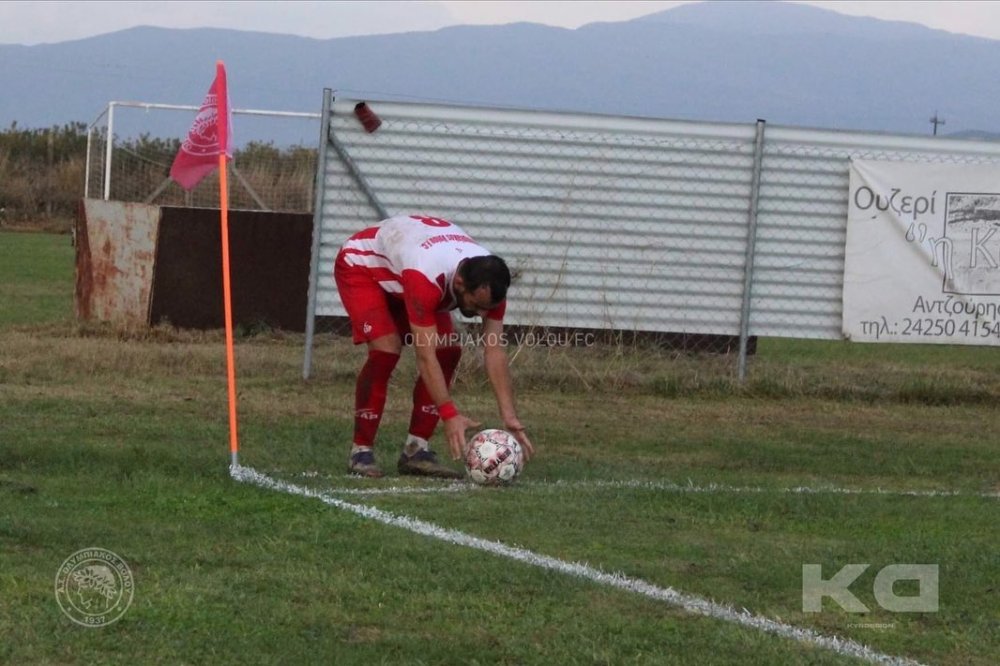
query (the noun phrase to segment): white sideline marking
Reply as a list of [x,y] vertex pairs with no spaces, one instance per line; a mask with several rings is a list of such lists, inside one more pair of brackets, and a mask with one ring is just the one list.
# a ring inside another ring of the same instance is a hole
[[251,468],[237,465],[230,467],[230,475],[234,480],[267,489],[319,500],[329,505],[390,526],[399,527],[418,534],[435,538],[456,545],[464,546],[546,569],[582,578],[672,604],[694,614],[707,616],[827,649],[841,655],[865,660],[873,663],[897,666],[920,666],[920,663],[907,658],[883,654],[850,639],[827,635],[754,614],[745,609],[738,610],[697,596],[679,592],[670,587],[664,588],[618,573],[610,574],[581,563],[568,562],[502,543],[483,539],[417,519],[394,514],[369,506],[350,503],[321,492],[274,479]]
[[[756,486],[735,486],[711,483],[706,485],[680,484],[669,481],[623,480],[613,481],[582,480],[578,481],[521,481],[518,485],[535,488],[550,489],[570,488],[597,489],[639,489],[686,493],[781,494],[817,494],[868,495],[928,497],[977,497],[1000,500],[1000,492],[982,492],[978,493],[947,490],[895,490],[878,488],[870,489],[846,488],[830,486],[812,487],[804,486],[771,488]],[[386,495],[450,493],[481,490],[479,486],[464,482],[454,482],[447,485],[427,486],[397,486],[366,488],[327,488],[327,492],[343,495]],[[317,472],[303,472],[298,475],[304,478],[357,478],[350,475],[323,475]]]

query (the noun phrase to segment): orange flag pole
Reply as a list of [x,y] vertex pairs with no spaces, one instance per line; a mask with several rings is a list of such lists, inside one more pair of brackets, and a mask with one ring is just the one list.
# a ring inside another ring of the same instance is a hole
[[170,176],[186,190],[191,190],[216,167],[214,156],[218,155],[220,194],[222,259],[229,412],[231,465],[238,466],[238,446],[235,372],[229,250],[227,163],[230,153],[231,133],[227,78],[224,64],[220,59],[216,66],[216,76],[194,122],[171,167]]
[[233,325],[231,295],[228,218],[227,157],[224,150],[219,156],[221,229],[223,284],[225,319],[227,369],[231,465],[238,466],[238,444],[237,413],[236,406],[237,402],[235,373]]
[[232,305],[231,295],[228,216],[228,198],[227,165],[230,141],[230,113],[227,80],[224,63],[217,60],[215,87],[217,110],[217,137],[219,144],[219,170],[222,260],[228,391],[231,465],[238,466],[238,456],[237,397],[235,375]]

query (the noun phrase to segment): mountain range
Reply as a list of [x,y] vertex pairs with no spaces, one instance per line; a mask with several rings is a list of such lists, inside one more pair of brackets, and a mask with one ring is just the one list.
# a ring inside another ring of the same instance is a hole
[[238,30],[135,28],[75,41],[28,46],[0,44],[0,127],[32,128],[93,121],[111,100],[198,105],[211,83],[216,59],[226,62],[233,107],[318,113],[324,87],[351,98],[406,100],[708,121],[753,122],[760,117],[772,124],[930,135],[932,114],[946,120],[937,133],[983,139],[1000,137],[1000,93],[994,78],[1000,69],[1000,41],[945,32],[914,24],[848,16],[808,5],[748,1],[687,4],[632,20],[565,29],[527,23],[487,26],[456,26],[434,31],[338,38],[325,40]]

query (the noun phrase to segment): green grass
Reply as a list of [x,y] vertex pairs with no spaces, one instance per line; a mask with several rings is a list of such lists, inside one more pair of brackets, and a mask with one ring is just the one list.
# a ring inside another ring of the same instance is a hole
[[[126,332],[72,322],[72,250],[65,235],[0,234],[0,664],[306,664],[847,664],[852,659],[680,610],[660,602],[413,534],[310,500],[233,482],[228,475],[224,336],[166,329]],[[848,637],[884,652],[938,664],[993,664],[1000,649],[996,587],[1000,561],[996,493],[999,489],[1000,360],[995,349],[762,340],[745,386],[733,381],[734,361],[635,349],[522,349],[512,363],[523,413],[539,451],[518,485],[505,489],[420,494],[342,495],[346,500],[640,579],[829,634]],[[243,464],[314,490],[441,487],[441,483],[389,476],[379,481],[351,479],[343,474],[358,350],[328,335],[316,341],[314,380],[301,381],[302,336],[273,332],[240,339],[236,348]],[[135,602],[119,622],[99,629],[80,628],[61,613],[52,591],[57,568],[71,553],[86,547],[108,548],[124,558],[135,574]],[[940,608],[938,613],[889,613],[876,605],[871,585],[879,568],[896,563],[932,563],[940,566]],[[850,562],[871,565],[850,589],[872,612],[851,615],[826,599],[822,613],[802,612],[801,569],[821,563],[826,578]],[[408,355],[396,370],[378,455],[390,470],[405,429],[413,361]],[[462,409],[494,426],[492,397],[471,354],[466,355],[455,395]],[[955,490],[959,496],[782,493],[796,486],[902,491]],[[685,493],[668,484],[754,488],[756,492]]]
[[0,232],[0,326],[34,324],[56,321],[72,315],[73,299],[74,252],[69,235],[58,235],[35,233]]

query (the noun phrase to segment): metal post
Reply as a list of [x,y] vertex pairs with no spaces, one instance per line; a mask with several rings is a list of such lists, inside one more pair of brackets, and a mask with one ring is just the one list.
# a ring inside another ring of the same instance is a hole
[[325,188],[327,157],[331,134],[329,130],[333,98],[331,89],[327,88],[323,93],[322,113],[320,119],[320,134],[317,166],[314,190],[314,207],[310,277],[308,290],[303,373],[303,379],[309,379],[311,370],[312,352],[315,327],[315,318],[320,258],[320,249],[323,203]]
[[108,111],[106,108],[97,117],[88,127],[87,144],[87,161],[85,167],[85,184],[84,197],[89,198],[90,185],[89,181],[91,173],[91,164],[93,148],[93,134],[98,124]]
[[750,202],[748,214],[748,226],[745,259],[744,286],[741,313],[739,348],[738,378],[741,383],[745,381],[746,374],[751,296],[755,251],[754,253],[757,227],[757,215],[762,165],[764,138],[765,120],[758,119],[756,125],[756,132]]
[[346,149],[334,133],[331,127],[329,134],[329,142],[333,147],[344,164],[372,205],[378,213],[380,221],[389,217],[389,215],[387,211],[378,199],[370,185],[362,174]]
[[935,110],[934,115],[930,118],[929,122],[931,122],[933,126],[933,135],[936,136],[937,134],[938,126],[946,124],[944,119],[938,117],[937,110]]
[[108,201],[110,197],[111,174],[112,154],[114,138],[113,127],[113,118],[115,102],[110,102],[108,112],[108,127],[106,151],[105,173],[104,176],[103,200]]
[[89,190],[90,168],[92,145],[93,126],[89,127],[88,126],[86,149],[85,175],[84,198],[89,198]]

